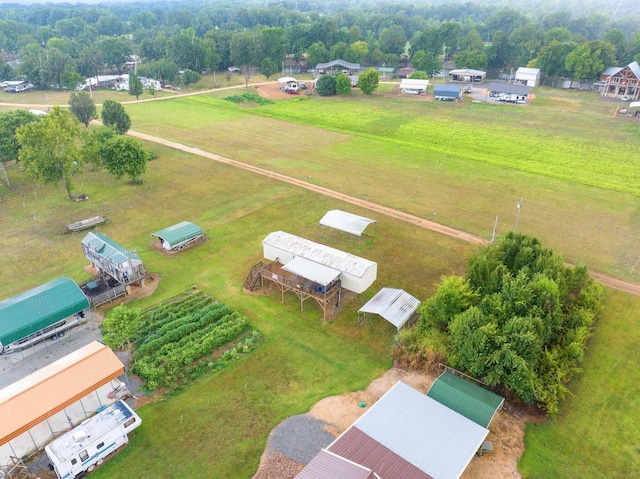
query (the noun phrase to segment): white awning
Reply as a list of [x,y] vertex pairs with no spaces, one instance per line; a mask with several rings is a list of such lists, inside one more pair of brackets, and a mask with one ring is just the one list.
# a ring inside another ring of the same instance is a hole
[[290,83],[294,83],[298,81],[295,78],[291,77],[280,77],[282,78],[278,78],[278,82],[282,84]]
[[310,260],[301,257],[297,257],[285,264],[282,269],[314,282],[323,286],[328,285],[340,276],[340,272],[336,270]]
[[633,102],[632,103],[631,102],[629,106],[630,110],[632,108],[640,107],[640,102]]
[[342,231],[359,236],[361,236],[367,226],[373,223],[377,223],[378,221],[339,210],[331,210],[320,220],[320,224],[326,226]]
[[399,329],[408,321],[420,305],[420,301],[411,295],[400,289],[388,288],[383,288],[361,308],[357,313],[373,313],[381,316]]

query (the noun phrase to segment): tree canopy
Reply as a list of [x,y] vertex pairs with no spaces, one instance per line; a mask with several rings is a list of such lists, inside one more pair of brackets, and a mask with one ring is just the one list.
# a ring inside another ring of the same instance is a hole
[[81,124],[70,111],[56,105],[48,115],[40,121],[28,123],[18,128],[16,132],[16,137],[20,146],[19,158],[26,170],[37,183],[57,183],[62,181],[69,199],[73,198],[71,194],[72,186],[71,180],[72,176],[82,171],[84,162],[81,141],[83,130]]
[[89,93],[82,91],[77,92],[72,92],[70,96],[69,103],[71,112],[77,117],[79,121],[86,126],[87,128],[92,119],[97,118],[97,112],[95,104]]
[[101,115],[102,120],[105,126],[114,125],[119,134],[125,134],[129,129],[131,125],[131,121],[122,104],[111,100],[107,100],[103,103],[103,107]]
[[101,156],[104,165],[107,171],[118,179],[127,176],[133,184],[138,184],[142,182],[142,176],[146,170],[149,155],[139,139],[123,135],[115,135],[105,141],[101,149]]
[[25,124],[40,120],[40,118],[25,110],[11,110],[0,114],[0,161],[4,163],[11,161],[18,160],[18,154],[20,146],[15,134],[18,128]]
[[450,366],[458,369],[505,394],[518,396],[525,404],[536,404],[552,415],[557,413],[559,401],[564,398],[567,383],[576,373],[595,319],[601,307],[602,289],[589,275],[585,266],[567,267],[560,256],[543,247],[536,238],[510,232],[501,242],[486,248],[471,259],[466,277],[452,276],[443,278],[435,294],[420,306],[419,334],[409,338],[413,345],[405,344],[407,348],[416,348],[422,337],[438,338],[445,337],[446,360]]
[[373,68],[369,68],[359,76],[358,81],[358,86],[364,94],[369,95],[373,93],[377,89],[379,82],[379,74],[377,70]]

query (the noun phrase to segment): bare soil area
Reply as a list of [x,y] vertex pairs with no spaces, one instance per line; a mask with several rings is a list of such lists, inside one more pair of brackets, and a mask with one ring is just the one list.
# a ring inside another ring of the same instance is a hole
[[[328,397],[318,402],[307,414],[322,421],[324,430],[337,437],[353,423],[398,381],[402,381],[425,394],[437,376],[428,373],[392,368],[379,378],[374,380],[365,390]],[[518,461],[524,450],[524,426],[527,421],[540,421],[543,415],[533,415],[526,411],[510,406],[498,412],[490,427],[490,432],[487,439],[493,442],[494,448],[493,453],[479,457],[474,457],[462,476],[463,479],[503,479],[520,478],[517,468]],[[305,466],[279,451],[268,442],[258,470],[253,479],[292,479]],[[359,403],[366,403],[365,408],[361,407]]]

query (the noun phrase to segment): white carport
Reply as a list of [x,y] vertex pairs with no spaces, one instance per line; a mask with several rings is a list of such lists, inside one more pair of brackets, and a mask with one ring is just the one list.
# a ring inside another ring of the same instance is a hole
[[326,226],[336,230],[348,233],[352,235],[358,236],[360,246],[360,239],[367,227],[372,224],[377,224],[377,220],[370,219],[365,217],[339,210],[329,210],[320,221],[320,225]]
[[315,262],[307,260],[301,257],[296,257],[283,266],[283,270],[314,282],[322,286],[326,286],[337,280],[340,276],[340,272],[336,270]]
[[631,102],[628,109],[627,116],[629,117],[633,116],[634,117],[640,117],[640,102]]
[[404,326],[410,319],[420,305],[420,301],[403,290],[384,287],[358,311],[358,324],[362,321],[367,313],[378,314],[395,326],[398,330]]

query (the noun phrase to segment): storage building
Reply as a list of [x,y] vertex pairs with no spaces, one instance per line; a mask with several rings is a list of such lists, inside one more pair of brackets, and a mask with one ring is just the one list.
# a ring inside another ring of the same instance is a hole
[[204,241],[205,239],[203,230],[192,222],[184,221],[177,224],[151,234],[152,237],[157,237],[163,249],[167,251],[176,251],[188,248]]
[[[326,273],[326,267],[334,271],[334,276],[339,277],[343,288],[359,294],[366,290],[375,280],[377,276],[377,263],[321,244],[280,231],[269,233],[263,241],[264,258],[274,261],[286,266],[290,262],[298,257],[308,261],[303,263],[302,268],[310,270],[319,270],[318,266],[323,266],[322,271]],[[305,273],[298,269],[298,273]]]

